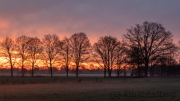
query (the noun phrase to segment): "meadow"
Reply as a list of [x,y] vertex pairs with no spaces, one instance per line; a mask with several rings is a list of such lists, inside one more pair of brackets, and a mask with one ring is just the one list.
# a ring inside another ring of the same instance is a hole
[[72,77],[67,78],[65,77],[12,77],[14,78],[8,77],[0,77],[0,101],[180,101],[180,78],[170,78],[172,77],[164,78],[159,78],[161,77],[153,78],[114,78],[92,77],[80,77],[78,78]]

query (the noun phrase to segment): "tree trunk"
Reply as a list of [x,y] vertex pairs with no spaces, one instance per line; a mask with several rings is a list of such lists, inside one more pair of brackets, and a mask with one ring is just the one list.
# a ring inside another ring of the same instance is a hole
[[126,79],[126,70],[124,68],[124,82]]
[[111,77],[111,70],[109,66],[108,69],[109,77]]
[[21,67],[22,73],[22,77],[24,77],[24,60],[25,60],[23,55],[21,56],[22,58],[21,66],[23,67]]
[[138,65],[138,77],[142,76],[141,75],[139,64]]
[[22,73],[22,77],[24,77],[24,61],[22,59],[22,65],[21,69]]
[[148,70],[149,64],[148,66],[148,61],[146,61],[145,64],[145,77],[148,77]]
[[69,67],[68,69],[69,58],[69,50],[67,48],[66,52],[67,56],[66,54],[66,68],[67,78],[68,76]]
[[104,67],[104,79],[106,76],[106,67]]
[[32,63],[32,77],[34,77],[34,63]]
[[13,77],[13,67],[12,60],[10,59],[11,71],[11,77]]
[[50,69],[51,77],[53,77],[52,65],[51,61],[50,63]]
[[142,76],[141,75],[140,68],[139,56],[138,57],[138,68],[137,66],[138,70],[138,77]]
[[118,78],[120,74],[119,73],[119,69],[117,72],[117,76]]
[[11,64],[11,77],[13,77],[13,66]]
[[76,77],[78,77],[78,70],[79,66],[76,66]]
[[68,77],[68,73],[69,69],[67,64],[66,69],[66,77]]
[[118,65],[117,73],[117,77],[121,76],[120,75],[120,67]]
[[111,77],[111,71],[109,71],[109,77]]
[[24,77],[24,67],[23,65],[21,69],[22,71],[22,77]]

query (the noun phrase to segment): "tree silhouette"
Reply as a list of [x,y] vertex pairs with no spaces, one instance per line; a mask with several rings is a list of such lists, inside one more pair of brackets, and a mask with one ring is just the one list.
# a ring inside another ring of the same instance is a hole
[[142,24],[143,25],[136,24],[136,26],[131,28],[127,30],[127,34],[124,35],[124,37],[128,42],[129,43],[134,46],[139,47],[139,51],[141,56],[143,60],[144,66],[145,64],[145,76],[148,76],[148,71],[150,62],[151,62],[156,58],[165,54],[162,53],[171,48],[172,48],[172,33],[170,32],[165,30],[165,29],[161,24],[152,22],[147,22],[147,21]]
[[70,42],[70,46],[72,49],[72,59],[76,66],[76,77],[78,77],[78,73],[80,64],[81,63],[87,60],[89,57],[91,46],[91,45],[88,38],[85,33],[81,32],[80,33],[76,33],[71,36],[69,40]]
[[131,75],[133,76],[135,72],[137,76],[167,76],[171,75],[176,76],[180,73],[179,64],[179,56],[180,44],[173,44],[172,33],[164,28],[162,24],[155,22],[150,22],[146,21],[142,24],[137,24],[134,26],[127,29],[127,33],[123,35],[122,41],[119,41],[116,37],[108,36],[101,36],[94,44],[92,48],[90,42],[85,33],[81,32],[73,34],[70,38],[65,37],[62,42],[56,34],[47,34],[42,38],[42,42],[38,37],[29,37],[25,35],[21,35],[14,40],[8,37],[4,38],[0,43],[1,52],[3,57],[7,59],[5,62],[11,70],[11,75],[13,78],[13,70],[16,66],[20,66],[22,72],[22,76],[26,75],[25,74],[25,67],[31,65],[31,73],[34,77],[34,71],[35,67],[39,67],[40,63],[38,64],[39,60],[45,63],[49,69],[51,77],[53,76],[53,68],[61,63],[65,66],[66,70],[66,75],[68,78],[69,68],[70,64],[76,72],[76,77],[78,77],[79,68],[82,68],[82,70],[87,70],[82,63],[91,64],[87,61],[98,63],[100,67],[104,69],[104,78],[108,74],[109,78],[115,70],[117,73],[118,78],[123,71],[125,76],[128,68],[132,70]]
[[122,66],[125,62],[126,64],[126,57],[127,59],[126,50],[127,52],[126,44],[124,42],[120,42],[120,43],[116,49],[116,57],[117,55],[116,61],[117,71],[117,75],[119,78],[121,71],[122,73],[121,69],[122,70],[121,66],[122,68],[121,64]]
[[140,51],[139,47],[138,47],[134,45],[130,45],[127,43],[126,42],[127,50],[126,52],[127,58],[126,60],[128,60],[125,62],[133,67],[137,67],[138,76],[140,77],[141,75],[141,71],[140,67],[143,63],[143,62]]
[[[105,37],[100,37],[98,41],[99,42],[97,42],[93,45],[94,51],[97,55],[93,54],[95,55],[93,56],[99,56],[104,66],[104,77],[106,77],[106,68],[108,71],[109,77],[111,77],[111,75],[112,69],[115,64],[117,57],[118,53],[117,55],[117,51],[120,51],[117,49],[120,44],[120,43],[117,39],[116,37],[108,36],[103,36]],[[94,57],[96,58],[98,57]]]
[[60,56],[61,54],[64,60],[63,62],[65,63],[66,73],[67,78],[68,77],[69,65],[71,61],[72,53],[71,49],[72,50],[70,47],[70,42],[69,38],[65,37],[62,41],[63,45],[62,44],[62,49],[60,53]]
[[59,39],[59,38],[56,34],[50,35],[52,34],[48,34],[43,36],[45,37],[42,39],[44,47],[44,52],[45,52],[44,56],[49,68],[50,68],[51,78],[53,75],[53,65],[58,59],[58,55],[60,51],[61,44],[62,44]]
[[7,37],[1,41],[0,45],[1,49],[3,52],[3,56],[5,56],[8,61],[11,68],[11,77],[13,77],[13,66],[14,68],[13,63],[13,58],[12,60],[13,56],[14,46],[14,42],[11,38]]
[[32,73],[31,73],[33,78],[34,75],[34,68],[37,63],[37,59],[40,59],[40,54],[42,54],[43,50],[43,48],[41,44],[42,44],[40,39],[37,37],[30,37],[29,41],[27,42],[28,46],[28,52],[27,50],[28,54],[28,59],[30,60]]
[[170,75],[171,69],[172,66],[176,64],[176,61],[174,57],[175,57],[175,53],[176,55],[178,51],[178,47],[176,46],[174,45],[176,44],[172,44],[170,49],[167,50],[162,53],[165,55],[162,55],[156,58],[155,63],[160,65],[161,69],[160,73],[161,71],[161,76],[166,76]]
[[24,71],[25,61],[27,60],[28,52],[28,44],[27,44],[29,40],[29,37],[28,37],[24,35],[21,36],[17,38],[16,39],[16,50],[18,54],[21,58],[21,63],[22,77],[24,77]]

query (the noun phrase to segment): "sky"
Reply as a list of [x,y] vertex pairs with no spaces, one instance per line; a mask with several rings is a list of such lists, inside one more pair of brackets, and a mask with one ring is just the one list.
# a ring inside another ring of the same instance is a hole
[[116,37],[121,41],[122,35],[127,33],[127,29],[136,24],[141,24],[145,21],[161,23],[167,30],[172,32],[174,40],[176,41],[180,40],[180,0],[0,0],[0,39],[1,39],[7,36],[9,37],[16,38],[22,35],[25,35],[33,37],[37,36],[42,39],[45,34],[57,34],[63,40],[64,36],[70,37],[74,33],[82,32],[86,33],[92,43],[96,42],[98,38],[102,36],[109,35]]

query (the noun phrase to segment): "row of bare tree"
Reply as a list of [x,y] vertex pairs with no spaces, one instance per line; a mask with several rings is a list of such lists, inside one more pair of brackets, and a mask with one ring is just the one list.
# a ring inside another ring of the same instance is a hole
[[13,69],[15,60],[12,59],[19,58],[20,58],[20,63],[22,71],[22,76],[24,76],[24,66],[26,61],[31,62],[32,76],[34,76],[34,66],[38,64],[38,60],[45,60],[45,64],[49,67],[51,74],[52,77],[53,75],[53,65],[58,63],[57,62],[61,59],[65,63],[67,71],[67,77],[68,75],[68,67],[70,62],[72,61],[75,63],[76,67],[76,75],[78,78],[78,72],[80,63],[88,59],[90,52],[90,43],[88,38],[85,33],[74,33],[70,38],[66,38],[66,37],[62,40],[60,41],[59,37],[55,34],[50,34],[44,35],[44,37],[42,40],[42,42],[39,38],[35,37],[28,37],[24,35],[21,36],[17,38],[16,39],[15,41],[7,36],[3,41],[2,39],[1,46],[2,52],[4,56],[5,57],[6,57],[10,65],[11,69],[11,76],[13,76]]
[[[58,64],[59,60],[65,64],[67,75],[68,78],[69,65],[72,61],[76,67],[76,77],[78,77],[78,73],[80,65],[88,60],[98,63],[102,67],[104,68],[104,78],[108,72],[109,77],[111,77],[112,70],[116,69],[119,76],[122,71],[128,68],[137,68],[138,72],[138,76],[148,76],[149,73],[152,74],[150,66],[151,67],[154,65],[162,65],[167,64],[169,65],[175,63],[174,55],[178,52],[179,48],[173,42],[172,33],[166,30],[160,23],[149,22],[145,21],[142,25],[136,24],[135,26],[128,29],[126,35],[125,33],[121,41],[115,37],[109,36],[104,36],[99,38],[98,41],[91,45],[89,40],[85,33],[82,32],[73,34],[70,38],[65,37],[62,41],[56,34],[50,34],[44,35],[44,39],[43,37],[41,41],[38,37],[30,37],[23,35],[19,37],[14,40],[9,37],[7,37],[0,42],[2,57],[6,57],[11,68],[11,75],[13,78],[13,71],[14,65],[17,59],[21,59],[19,60],[22,61],[17,63],[21,66],[22,76],[24,76],[24,72],[25,64],[27,61],[31,64],[32,76],[34,76],[34,69],[36,65],[38,65],[39,60],[44,60],[46,65],[48,66],[50,70],[51,76],[53,76],[53,70],[54,64]],[[142,66],[144,69],[142,70]]]

